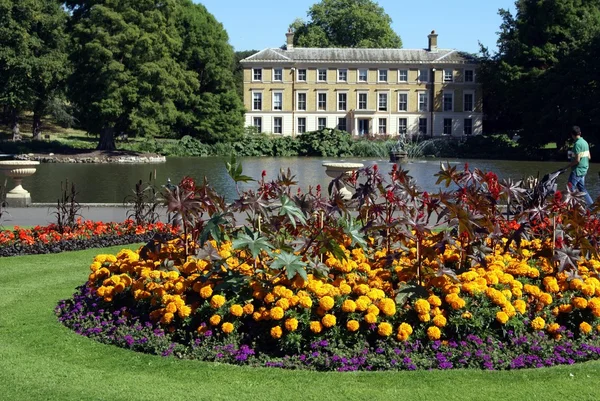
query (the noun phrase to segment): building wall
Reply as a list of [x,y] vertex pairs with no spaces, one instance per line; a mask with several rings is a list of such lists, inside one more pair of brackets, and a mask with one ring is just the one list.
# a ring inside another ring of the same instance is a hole
[[[432,135],[431,128],[435,137],[444,133],[444,119],[452,118],[452,135],[459,136],[464,134],[464,119],[468,118],[472,120],[472,134],[480,134],[482,130],[482,114],[481,89],[478,83],[474,65],[408,65],[404,66],[390,65],[375,66],[298,64],[293,66],[288,62],[278,65],[273,63],[260,65],[247,63],[244,70],[244,102],[246,109],[246,125],[253,125],[255,116],[261,118],[262,132],[270,133],[274,132],[273,117],[282,118],[282,135],[298,135],[298,118],[306,118],[306,131],[312,131],[317,129],[318,118],[326,118],[328,128],[336,128],[339,118],[347,117],[347,130],[356,135],[360,134],[357,130],[358,118],[369,119],[370,134],[378,133],[379,118],[386,118],[386,134],[398,135],[398,119],[407,118],[408,134],[418,134],[419,118],[427,119],[428,135]],[[427,111],[418,111],[419,92],[426,92],[429,98]],[[408,110],[398,111],[398,93],[408,93]],[[464,111],[464,92],[473,93],[473,111]],[[273,110],[273,94],[277,92],[281,92],[283,96],[282,110]],[[444,93],[453,93],[453,111],[444,111]],[[262,110],[253,110],[253,92],[262,93]],[[378,109],[378,93],[387,93],[388,99],[386,111]],[[358,93],[367,93],[367,110],[358,110]],[[346,111],[339,110],[337,97],[340,92],[347,93]],[[433,82],[421,83],[418,79],[420,69],[427,69],[430,81],[433,73]],[[306,110],[298,110],[298,93],[306,93]],[[326,94],[326,110],[318,110],[318,93]],[[464,82],[465,69],[474,71],[475,83]],[[273,81],[273,69],[282,69],[282,81]],[[323,82],[318,80],[318,69],[326,69],[327,80]],[[367,70],[367,82],[358,82],[359,70]],[[387,70],[387,82],[379,82],[379,69]],[[347,81],[338,81],[339,69],[346,69]],[[407,70],[407,82],[399,82],[399,70]],[[298,72],[301,68],[306,70],[306,81],[298,81]],[[444,82],[444,70],[452,71],[452,82]],[[254,80],[254,69],[261,69],[262,80]],[[433,104],[433,125],[432,120],[431,104]]]

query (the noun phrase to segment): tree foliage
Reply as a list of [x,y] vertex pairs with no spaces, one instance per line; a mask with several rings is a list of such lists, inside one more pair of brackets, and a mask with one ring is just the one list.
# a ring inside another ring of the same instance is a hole
[[309,21],[296,20],[290,26],[295,30],[294,45],[305,47],[317,47],[321,48],[330,47],[381,48],[402,48],[402,42],[400,38],[391,28],[392,19],[377,3],[370,0],[323,0],[311,7],[308,12]]
[[18,134],[18,115],[22,110],[34,110],[34,134],[40,135],[41,114],[55,98],[60,97],[69,69],[67,57],[67,36],[64,29],[67,19],[67,14],[58,0],[0,0],[0,105],[8,109],[12,117],[13,131]]
[[487,118],[486,126],[488,130],[499,131],[510,129],[524,129],[523,142],[536,144],[565,139],[568,125],[578,124],[589,130],[597,126],[589,120],[592,109],[588,96],[597,96],[595,66],[596,49],[600,32],[600,3],[596,0],[517,0],[515,4],[516,11],[515,16],[506,10],[499,10],[502,21],[498,42],[498,53],[491,55],[484,49],[480,75],[484,90],[484,105]]
[[200,5],[194,5],[190,0],[96,0],[92,1],[68,0],[66,4],[72,12],[71,31],[74,47],[71,57],[75,70],[71,82],[71,97],[78,107],[83,125],[91,133],[100,134],[99,149],[115,149],[114,136],[118,133],[143,137],[189,135],[209,141],[224,140],[241,133],[243,121],[243,107],[235,92],[232,73],[233,51],[227,43],[228,38],[221,25]]

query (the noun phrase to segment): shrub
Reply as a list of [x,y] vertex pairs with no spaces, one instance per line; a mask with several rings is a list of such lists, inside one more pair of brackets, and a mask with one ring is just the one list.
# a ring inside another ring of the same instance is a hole
[[322,130],[309,132],[298,135],[297,139],[299,144],[299,155],[304,156],[339,157],[344,157],[351,156],[352,139],[349,133],[335,129],[329,129],[327,128]]

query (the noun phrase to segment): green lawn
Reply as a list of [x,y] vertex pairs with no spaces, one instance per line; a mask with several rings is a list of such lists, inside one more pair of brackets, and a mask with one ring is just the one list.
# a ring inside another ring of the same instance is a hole
[[[492,400],[600,400],[600,362],[546,369],[494,372],[460,370],[447,372],[325,373],[244,368],[144,355],[97,343],[72,333],[57,322],[52,311],[58,300],[70,296],[76,286],[85,282],[91,260],[98,249],[63,254],[0,258],[0,400],[253,400]],[[115,253],[120,247],[101,250]]]

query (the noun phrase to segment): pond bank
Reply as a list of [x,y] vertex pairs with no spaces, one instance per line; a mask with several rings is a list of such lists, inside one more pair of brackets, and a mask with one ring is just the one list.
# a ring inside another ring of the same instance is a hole
[[38,161],[42,163],[118,163],[122,164],[131,163],[166,163],[166,157],[155,153],[142,153],[127,151],[101,151],[96,150],[92,151],[85,151],[80,153],[64,154],[46,153],[48,154],[38,153],[33,153],[14,155],[14,159],[21,160]]

